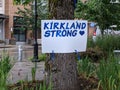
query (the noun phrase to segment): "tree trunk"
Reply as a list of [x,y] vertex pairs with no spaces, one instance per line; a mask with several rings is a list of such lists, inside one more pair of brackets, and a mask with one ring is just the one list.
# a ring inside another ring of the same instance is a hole
[[[78,86],[77,68],[77,62],[76,64],[75,54],[73,53],[65,54],[65,53],[63,54],[55,54],[54,59],[55,60],[48,60],[46,63],[46,70],[48,73],[46,80],[48,83],[51,82],[53,86],[53,90],[80,90]],[[73,0],[49,0],[49,10],[51,14],[50,17],[51,18],[60,20],[61,19],[74,19],[74,5]],[[64,41],[63,42],[64,44]]]
[[69,54],[55,54],[54,60],[49,60],[47,64],[46,62],[46,67],[47,65],[46,70],[48,71],[48,75],[46,79],[48,84],[49,83],[51,82],[53,86],[53,90],[80,90],[78,87],[78,82],[77,71],[76,67],[77,65],[75,57],[75,55],[71,53]]

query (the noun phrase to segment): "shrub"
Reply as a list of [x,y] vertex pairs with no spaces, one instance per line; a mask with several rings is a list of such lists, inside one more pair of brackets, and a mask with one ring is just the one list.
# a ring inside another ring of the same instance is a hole
[[79,75],[81,74],[82,75],[85,77],[88,77],[93,75],[96,67],[95,66],[94,64],[90,62],[90,61],[87,57],[84,59],[79,60],[77,64],[78,64],[77,67]]
[[[4,53],[2,54],[1,60],[0,60],[0,88],[1,90],[6,90],[6,78],[7,78],[7,75],[11,68],[12,67],[10,63],[10,60],[11,60],[8,54]],[[2,88],[2,89],[1,88]]]
[[113,52],[114,49],[120,49],[120,36],[116,35],[117,36],[113,35],[106,35],[108,36],[98,37],[95,43],[95,46],[97,46],[103,50],[105,52]]
[[112,54],[111,56],[109,56],[108,60],[104,61],[106,60],[101,60],[100,64],[96,73],[98,78],[99,78],[100,82],[100,87],[101,85],[102,90],[119,90],[120,88],[120,79],[119,75],[120,71],[118,70],[120,70],[120,66],[119,66],[117,58],[116,60]]
[[[45,61],[47,57],[46,54],[39,54],[38,56],[38,60],[43,61]],[[28,59],[32,61],[32,60],[35,58],[32,57],[28,58]]]
[[88,40],[87,44],[87,48],[90,48],[93,47],[91,48],[98,47],[104,52],[113,52],[114,49],[120,49],[120,36],[118,35],[105,35],[103,36],[99,36],[97,37],[95,42],[93,42],[93,41],[90,37]]
[[90,58],[93,62],[99,62],[102,58],[106,58],[106,54],[98,47],[93,47],[95,48],[87,48],[86,52],[81,53],[81,58],[86,58],[86,57]]

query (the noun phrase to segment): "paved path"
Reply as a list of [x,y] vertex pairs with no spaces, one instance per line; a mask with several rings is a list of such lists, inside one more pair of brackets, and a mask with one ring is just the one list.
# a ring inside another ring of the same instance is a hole
[[[11,58],[14,58],[17,62],[18,58],[18,45],[6,45],[3,47],[0,46],[0,57],[2,55],[2,51],[7,51],[7,52]],[[33,57],[33,49],[34,47],[30,45],[23,45],[22,48],[23,52],[22,50],[22,60],[27,60],[31,57]],[[39,51],[38,49],[38,54],[41,54],[41,46],[38,47]]]
[[[33,57],[33,46],[25,45],[23,47],[23,54],[21,63],[19,60],[18,62],[18,46],[16,45],[10,45],[8,46],[9,45],[5,46],[5,49],[4,47],[0,47],[0,56],[3,50],[7,51],[10,57],[15,59],[14,60],[13,62],[14,62],[13,66],[14,65],[10,71],[7,78],[7,84],[11,84],[16,83],[22,80],[29,81],[33,80],[32,79],[32,72],[31,72],[33,67],[35,67],[35,63],[33,63],[29,60],[28,59],[28,58]],[[37,64],[36,73],[36,77],[35,75],[36,80],[43,80],[44,78],[45,71],[44,68],[45,68],[44,66],[44,62],[38,62]],[[39,55],[41,52],[41,48],[39,45]]]
[[[11,84],[19,82],[21,80],[27,81],[31,81],[32,79],[32,72],[31,72],[33,67],[35,67],[35,63],[29,62],[16,62],[12,69],[10,71],[7,78],[7,84]],[[36,74],[35,79],[38,80],[44,80],[44,76],[45,72],[44,67],[44,62],[39,62],[37,63]]]

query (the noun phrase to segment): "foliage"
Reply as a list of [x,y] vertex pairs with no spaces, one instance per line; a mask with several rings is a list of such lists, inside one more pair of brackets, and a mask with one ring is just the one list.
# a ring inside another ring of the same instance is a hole
[[[33,30],[35,25],[34,26],[35,22],[34,24],[35,14],[34,15],[35,11],[34,8],[35,10],[34,3],[35,2],[32,2],[29,4],[30,8],[26,7],[24,7],[24,10],[18,7],[18,12],[16,12],[16,14],[22,17],[23,17],[22,21],[19,22],[23,22],[22,23],[24,26],[25,27],[29,30]],[[37,21],[38,19],[37,25],[37,29],[40,30],[41,30],[41,20],[43,19],[47,19],[48,15],[48,6],[47,8],[48,4],[47,6],[47,0],[41,1],[42,0],[37,0]]]
[[10,70],[12,66],[11,67],[10,60],[11,60],[8,54],[4,53],[3,53],[1,58],[0,61],[0,88],[1,90],[5,90],[6,88],[6,81],[7,75]]
[[[45,61],[47,57],[46,54],[40,54],[39,53],[38,58],[40,61]],[[31,57],[28,59],[32,61],[32,60],[35,58]]]
[[96,68],[94,64],[90,62],[90,60],[86,57],[85,59],[79,60],[77,64],[79,65],[77,67],[79,75],[81,74],[82,75],[86,77],[89,77],[93,75],[95,71],[95,67]]
[[95,45],[102,49],[104,52],[114,52],[112,51],[116,49],[119,50],[120,48],[120,36],[118,35],[119,36],[115,35],[106,35],[108,36],[98,37],[96,40]]
[[104,30],[110,28],[110,26],[114,24],[115,25],[117,25],[117,29],[120,29],[120,24],[119,26],[120,20],[120,5],[118,4],[112,4],[111,5],[110,0],[89,0],[85,3],[84,3],[80,0],[78,0],[77,7],[75,11],[75,14],[76,18],[80,18],[85,19],[89,21],[93,21],[96,22],[102,31],[102,34]]
[[95,43],[92,38],[89,37],[87,40],[87,48],[90,48],[95,47]]
[[[88,42],[87,45],[88,43],[87,48],[93,47],[91,48],[94,48],[96,47],[101,48],[99,49],[105,53],[109,53],[108,54],[111,52],[113,52],[113,50],[117,49],[115,50],[119,50],[120,48],[120,36],[118,35],[104,35],[106,36],[101,36],[103,37],[99,36],[97,37],[95,42],[94,43],[92,39],[89,40],[88,38]],[[99,50],[98,49],[98,51],[99,51]],[[97,51],[96,50],[96,52],[97,52]]]
[[36,72],[36,68],[34,67],[33,66],[31,71],[32,75],[32,80],[35,81]]
[[[98,85],[98,89],[96,90],[119,90],[120,86],[120,67],[119,62],[120,64],[119,58],[115,58],[113,54],[111,54],[110,53],[109,58],[108,57],[106,61],[106,59],[102,59],[101,58],[100,63],[97,64],[90,62],[89,58],[83,59],[82,58],[79,62],[78,60],[78,71],[81,79],[86,77],[87,79],[88,77],[88,81],[92,79],[91,77],[94,76],[94,78],[98,78],[99,82],[97,85]],[[83,85],[85,84],[84,82]]]
[[21,81],[13,85],[9,85],[6,87],[10,90],[52,90],[52,86],[50,84],[47,88],[45,81],[39,81],[35,80],[37,81],[31,81],[27,82],[25,81]]
[[18,4],[16,5],[20,4],[24,4],[25,5],[31,2],[33,0],[23,0],[25,1],[19,0],[13,0],[14,4]]
[[100,64],[97,71],[97,75],[100,81],[100,85],[102,89],[103,90],[119,90],[120,86],[120,76],[119,75],[120,71],[120,67],[118,61],[118,59],[115,59],[114,56],[110,55],[108,59],[109,60],[101,60]]
[[39,60],[44,61],[46,60],[47,56],[46,54],[41,54],[38,56]]
[[96,47],[88,48],[87,48],[86,52],[82,52],[81,54],[81,58],[83,58],[87,57],[93,62],[99,62],[102,58],[106,58],[106,55],[99,47],[95,46]]

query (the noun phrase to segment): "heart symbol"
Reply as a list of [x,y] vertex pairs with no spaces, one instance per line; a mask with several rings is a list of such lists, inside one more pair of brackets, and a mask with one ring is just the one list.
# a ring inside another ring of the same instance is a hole
[[85,32],[83,31],[79,31],[79,33],[81,36],[85,34]]

